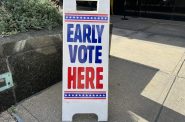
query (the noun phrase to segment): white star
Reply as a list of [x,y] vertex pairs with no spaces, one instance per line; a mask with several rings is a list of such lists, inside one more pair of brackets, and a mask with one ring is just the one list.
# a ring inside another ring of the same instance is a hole
[[86,94],[86,97],[88,97],[88,94]]
[[95,96],[93,93],[93,98]]
[[93,17],[90,18],[93,19]]
[[79,17],[75,17],[78,19],[79,19]]
[[69,94],[68,96],[70,97],[72,95]]
[[86,95],[83,94],[82,96],[84,97]]
[[90,98],[92,95],[89,95]]
[[81,95],[78,96],[81,97]]
[[82,17],[79,18],[82,19]]
[[94,19],[97,19],[95,16]]
[[74,97],[74,95],[71,96]]
[[89,19],[89,17],[86,18]]
[[76,93],[76,98],[78,96]]
[[83,17],[83,19],[86,19],[86,17]]
[[100,18],[101,17],[98,17],[98,21]]
[[97,98],[99,95],[96,95]]
[[102,20],[105,18],[101,17],[101,21]]

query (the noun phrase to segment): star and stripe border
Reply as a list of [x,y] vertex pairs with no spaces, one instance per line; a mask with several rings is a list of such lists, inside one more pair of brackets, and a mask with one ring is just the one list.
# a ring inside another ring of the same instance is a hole
[[89,100],[87,99],[91,100],[89,99],[102,100],[107,98],[107,96],[106,91],[64,91],[64,99],[80,99]]
[[70,13],[66,13],[64,19],[65,17],[65,22],[91,22],[104,23],[108,23],[109,19],[108,14],[80,14]]

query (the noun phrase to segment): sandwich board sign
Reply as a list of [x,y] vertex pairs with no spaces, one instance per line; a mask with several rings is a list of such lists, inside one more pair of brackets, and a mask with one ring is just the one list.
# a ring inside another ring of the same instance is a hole
[[[98,121],[108,121],[108,68],[109,46],[109,32],[110,10],[110,0],[87,0],[90,1],[97,1],[97,11],[81,11],[77,10],[76,0],[63,0],[63,75],[62,106],[62,122],[71,122],[74,115],[77,114],[96,114],[98,117]],[[79,0],[82,1],[88,1],[86,0]]]

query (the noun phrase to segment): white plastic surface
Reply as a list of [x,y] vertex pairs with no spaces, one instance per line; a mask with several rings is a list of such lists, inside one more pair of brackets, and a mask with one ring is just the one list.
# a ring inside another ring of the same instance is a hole
[[[97,11],[76,11],[76,0],[63,0],[63,90],[62,97],[63,101],[62,106],[62,120],[66,122],[72,122],[72,119],[75,114],[96,114],[98,117],[98,121],[108,121],[108,68],[109,46],[109,32],[110,10],[110,0],[97,0]],[[82,1],[96,1],[94,0],[79,0]],[[69,85],[71,82],[71,86]]]

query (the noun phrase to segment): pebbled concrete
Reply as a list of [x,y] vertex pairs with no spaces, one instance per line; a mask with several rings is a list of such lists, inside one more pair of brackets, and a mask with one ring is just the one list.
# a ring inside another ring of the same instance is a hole
[[13,74],[14,82],[16,85],[15,92],[17,101],[20,101],[44,89],[56,83],[62,79],[61,72],[62,72],[60,67],[62,67],[62,63],[61,65],[62,59],[61,48],[58,48],[54,46],[48,46],[50,47],[42,48],[38,49],[23,53],[22,53],[9,57],[9,63]]
[[7,112],[4,112],[0,114],[0,122],[16,122],[12,116]]
[[[24,101],[20,103],[21,104],[16,107],[17,108],[16,110],[18,114],[24,121],[25,122],[31,122],[29,118],[34,119],[34,121],[32,122],[60,122],[61,120],[61,110],[62,110],[61,106],[61,102],[62,98],[60,94],[62,93],[61,87],[62,89],[61,83],[57,83],[57,84],[51,87],[50,88],[43,91],[38,95],[36,95],[30,99]],[[25,107],[20,107],[23,106]],[[26,107],[26,112],[25,110]],[[35,119],[36,117],[36,121]]]
[[7,68],[6,58],[0,56],[0,66],[1,64],[0,69],[0,74],[2,74],[8,72],[8,66]]
[[17,112],[15,114],[19,117],[20,117],[21,120],[25,122],[39,122],[38,119],[33,116],[32,113],[31,113],[27,110],[28,109],[22,106],[23,105],[18,105],[15,110]]

